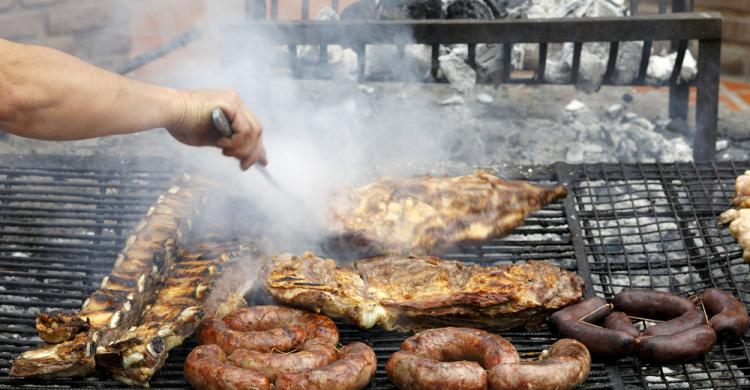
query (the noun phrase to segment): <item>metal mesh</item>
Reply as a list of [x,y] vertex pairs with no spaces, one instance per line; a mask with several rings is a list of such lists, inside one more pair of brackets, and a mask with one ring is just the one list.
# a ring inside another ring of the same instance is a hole
[[[726,165],[652,165],[558,166],[556,171],[537,170],[527,179],[544,184],[567,180],[572,196],[532,215],[524,225],[505,238],[489,241],[481,245],[455,248],[446,258],[488,264],[500,264],[521,260],[549,260],[566,269],[577,270],[597,294],[608,297],[621,288],[633,286],[661,288],[679,292],[699,291],[714,285],[742,294],[743,302],[748,302],[747,266],[742,262],[739,248],[725,230],[715,225],[715,217],[730,204],[736,175],[746,168]],[[8,378],[10,363],[17,354],[40,342],[33,325],[38,312],[60,309],[76,310],[109,271],[128,231],[168,185],[171,175],[167,167],[161,172],[147,171],[117,164],[112,168],[86,161],[77,164],[65,159],[49,168],[19,168],[0,161],[0,285],[0,388],[39,388],[54,385],[64,388],[108,388],[118,386],[104,371],[85,379],[25,380]],[[716,347],[702,362],[668,367],[640,366],[636,360],[626,359],[612,367],[596,363],[583,389],[631,388],[668,389],[749,387],[750,361],[745,340]],[[373,347],[378,357],[378,371],[370,389],[393,389],[383,370],[385,363],[407,335],[379,330],[360,331],[352,326],[339,323],[342,342],[364,341]],[[152,388],[187,388],[182,371],[185,356],[195,344],[193,340],[171,352],[165,366],[151,381]],[[503,332],[525,358],[534,358],[557,339],[545,328],[535,332]]]

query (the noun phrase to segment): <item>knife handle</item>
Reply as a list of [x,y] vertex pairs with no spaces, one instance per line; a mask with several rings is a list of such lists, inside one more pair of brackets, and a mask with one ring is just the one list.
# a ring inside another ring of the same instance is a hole
[[222,136],[228,138],[230,137],[235,133],[228,119],[221,108],[217,107],[212,110],[212,120],[215,128]]

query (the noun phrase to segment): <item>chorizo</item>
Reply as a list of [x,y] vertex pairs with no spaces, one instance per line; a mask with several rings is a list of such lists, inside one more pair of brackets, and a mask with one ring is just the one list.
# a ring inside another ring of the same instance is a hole
[[706,325],[702,325],[681,332],[668,335],[661,335],[641,337],[639,341],[638,356],[642,361],[659,364],[667,364],[680,363],[699,358],[711,350],[715,344],[716,340],[716,334],[710,326]]
[[375,375],[377,364],[376,355],[370,347],[363,343],[356,342],[345,346],[339,354],[339,359],[332,363],[315,369],[311,369],[293,373],[287,373],[279,375],[275,384],[274,390],[357,390],[365,388]]
[[334,322],[327,316],[294,309],[276,306],[257,306],[249,308],[242,308],[224,317],[224,321],[230,329],[238,331],[263,331],[281,327],[299,326],[304,329],[306,336],[305,340],[310,341],[326,343],[334,346],[338,344],[339,338],[339,332]]
[[709,324],[715,331],[720,339],[732,338],[740,338],[744,336],[750,324],[750,318],[744,305],[729,292],[714,288],[705,290],[702,296],[703,305],[707,313],[710,317]]
[[640,332],[634,325],[631,319],[625,313],[618,311],[614,311],[607,316],[604,323],[604,328],[616,330],[621,331],[630,335],[634,337],[640,337]]
[[235,350],[229,357],[229,362],[239,367],[253,370],[262,374],[272,382],[276,380],[279,375],[286,373],[296,372],[320,367],[334,362],[338,356],[338,352],[334,346],[322,343],[306,343],[304,348],[301,351],[293,353],[265,353],[241,349]]
[[192,350],[186,359],[184,368],[185,378],[190,385],[199,390],[270,390],[271,386],[270,381],[262,375],[254,371],[236,367],[226,362],[226,355],[218,345],[201,345]]
[[664,322],[648,327],[642,332],[643,336],[667,335],[681,332],[705,324],[705,317],[691,300],[671,293],[649,290],[623,290],[615,296],[613,302],[615,310],[622,311],[631,315],[656,320],[663,320]]
[[475,361],[466,361],[443,362],[408,351],[401,350],[393,354],[389,359],[386,365],[386,372],[391,381],[401,390],[437,390],[441,389],[464,390],[486,390],[488,382],[486,370]]
[[217,345],[226,353],[231,353],[235,350],[240,349],[247,349],[262,352],[271,352],[275,350],[281,352],[286,352],[298,347],[305,341],[305,331],[302,327],[293,325],[286,328],[276,328],[264,331],[252,331],[244,332],[231,329],[222,321],[216,320],[210,320],[203,323],[198,333],[198,339],[200,344],[213,344]]
[[452,362],[465,360],[476,362],[487,370],[500,363],[513,363],[521,361],[514,346],[508,341],[502,337],[479,329],[467,328],[447,327],[423,331],[405,340],[401,345],[401,350],[413,352],[442,362]]
[[591,368],[591,356],[587,348],[581,343],[572,339],[561,339],[552,345],[550,350],[543,353],[539,361],[495,365],[489,372],[488,379],[491,390],[509,390],[524,389],[547,390],[566,390],[575,388],[587,379]]

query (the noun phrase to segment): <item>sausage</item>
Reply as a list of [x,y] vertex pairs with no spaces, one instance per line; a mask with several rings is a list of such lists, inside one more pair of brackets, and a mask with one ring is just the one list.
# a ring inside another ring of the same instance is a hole
[[386,365],[386,372],[391,381],[401,390],[437,390],[441,389],[462,390],[487,390],[488,376],[484,368],[474,361],[443,362],[409,351],[400,350],[393,354],[389,359]]
[[423,331],[405,340],[401,345],[401,350],[413,352],[437,361],[452,362],[464,360],[478,362],[484,369],[489,369],[500,363],[518,363],[520,359],[515,347],[508,341],[502,337],[482,330],[470,328],[447,327]]
[[334,322],[327,316],[294,309],[276,306],[257,306],[249,308],[242,308],[224,317],[224,321],[230,329],[241,331],[263,331],[281,327],[298,326],[304,328],[306,335],[306,341],[321,342],[336,346],[339,340],[339,332]]
[[703,315],[693,302],[686,298],[671,293],[648,290],[623,290],[614,297],[613,303],[616,310],[622,311],[630,315],[657,320],[664,320],[664,322],[648,327],[642,332],[643,336],[667,335],[681,332],[705,324],[705,319]]
[[585,345],[591,353],[600,357],[610,359],[616,359],[626,357],[632,355],[636,349],[637,341],[636,337],[622,331],[604,328],[581,321],[567,320],[569,321],[562,321],[557,327],[558,334],[562,337],[576,339]]
[[659,364],[667,364],[680,363],[701,357],[712,349],[716,341],[716,334],[711,326],[706,325],[702,325],[697,327],[680,332],[668,335],[661,335],[645,337],[641,337],[639,341],[638,356],[643,361]]
[[555,327],[562,322],[571,320],[576,321],[582,320],[583,321],[596,324],[603,320],[612,311],[612,307],[603,299],[599,297],[593,297],[576,304],[567,307],[554,313],[549,319],[551,324]]
[[608,329],[618,330],[628,334],[634,337],[640,337],[640,332],[633,324],[632,320],[625,313],[618,311],[613,311],[606,318],[603,326]]
[[490,369],[488,377],[491,390],[509,390],[524,389],[547,390],[566,390],[575,388],[587,379],[591,368],[591,356],[587,348],[581,343],[572,339],[561,339],[552,345],[548,352],[543,353],[539,361],[505,364],[500,364]]
[[710,317],[709,324],[715,331],[720,339],[734,338],[740,338],[744,336],[750,324],[750,318],[743,304],[729,292],[714,288],[705,290],[702,297],[703,306]]
[[271,386],[269,380],[259,373],[249,370],[236,367],[226,362],[226,355],[218,345],[201,345],[192,350],[186,359],[184,368],[185,378],[190,385],[199,390],[270,390]]
[[334,362],[338,358],[338,353],[335,347],[331,345],[323,343],[306,343],[304,348],[300,352],[292,353],[265,353],[241,349],[235,350],[228,358],[231,363],[238,367],[254,370],[262,374],[272,382],[276,380],[279,375],[286,373],[296,372],[320,367]]
[[253,331],[243,332],[230,329],[223,321],[215,320],[210,320],[203,323],[198,333],[198,339],[200,344],[216,344],[226,353],[231,353],[235,350],[240,349],[248,349],[260,352],[271,352],[275,350],[279,352],[287,352],[301,345],[305,339],[305,331],[302,327],[293,325],[286,328],[276,328],[265,331]]
[[274,390],[357,390],[365,388],[375,375],[377,364],[376,356],[372,349],[364,343],[357,342],[344,347],[339,354],[339,360],[322,367],[293,373],[287,373],[279,375],[275,384]]

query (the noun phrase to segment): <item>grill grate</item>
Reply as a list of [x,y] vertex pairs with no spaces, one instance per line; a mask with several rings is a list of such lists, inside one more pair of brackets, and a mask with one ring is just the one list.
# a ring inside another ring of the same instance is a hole
[[[477,246],[461,246],[445,257],[485,264],[500,264],[518,260],[550,260],[564,268],[577,271],[588,279],[589,292],[608,297],[625,287],[652,287],[687,293],[715,285],[742,295],[743,301],[749,303],[748,266],[743,263],[740,249],[725,230],[715,226],[715,217],[728,206],[733,195],[735,177],[750,165],[600,165],[570,166],[561,163],[552,170],[535,170],[530,180],[542,183],[567,182],[571,196],[534,214],[512,235]],[[33,327],[37,312],[59,309],[76,310],[109,271],[127,233],[170,182],[172,169],[161,164],[91,161],[64,157],[54,164],[6,162],[0,159],[0,342],[0,388],[45,388],[53,384],[65,388],[110,388],[118,385],[102,371],[86,379],[18,380],[7,377],[11,361],[19,353],[40,342]],[[640,366],[637,361],[626,359],[613,366],[595,364],[584,389],[630,388],[665,389],[737,388],[750,386],[750,353],[745,340],[716,347],[702,362],[668,367]],[[347,324],[339,324],[342,342],[364,341],[372,345],[378,357],[378,371],[370,389],[393,389],[383,370],[386,361],[407,335],[379,330],[361,331]],[[164,368],[151,382],[153,388],[187,388],[182,375],[183,360],[195,343],[191,341],[173,351]],[[503,332],[525,358],[533,358],[557,339],[545,328],[537,332]],[[163,167],[160,172],[138,166]]]

